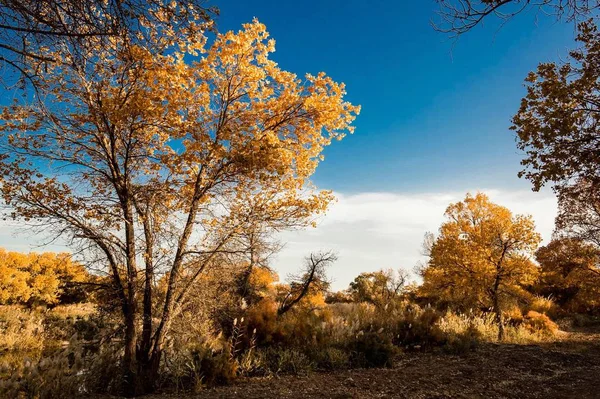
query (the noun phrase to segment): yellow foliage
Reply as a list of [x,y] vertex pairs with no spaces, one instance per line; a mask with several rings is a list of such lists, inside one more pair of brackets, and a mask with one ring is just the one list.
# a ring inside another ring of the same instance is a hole
[[524,322],[524,326],[530,331],[539,333],[543,335],[555,335],[559,329],[557,324],[555,323],[546,315],[532,310],[526,314]]
[[600,309],[600,270],[599,266],[600,254],[595,246],[577,239],[569,238],[554,239],[547,245],[540,248],[536,253],[536,258],[541,267],[541,278],[537,288],[540,293],[546,296],[550,296],[562,307],[567,311],[584,313]]
[[528,310],[530,310],[547,315],[551,317],[555,317],[558,311],[558,307],[557,306],[552,299],[540,296],[534,296],[531,300],[527,307]]
[[87,273],[82,266],[72,261],[70,254],[44,253],[40,254],[32,253],[26,254],[15,252],[10,252],[0,248],[0,304],[24,303],[33,301],[51,304],[57,303],[66,283],[81,282],[87,278]]
[[538,276],[538,267],[530,260],[541,239],[530,216],[514,215],[506,208],[492,203],[486,195],[479,193],[472,197],[469,193],[464,201],[452,204],[448,207],[445,214],[448,220],[440,227],[439,236],[431,245],[429,262],[422,272],[424,281],[421,292],[428,297],[465,309],[493,309],[499,319],[503,307],[510,301],[527,296],[525,288],[535,282]]
[[272,296],[275,294],[274,282],[278,281],[278,277],[276,273],[269,269],[265,267],[254,267],[251,271],[249,278],[249,284],[250,286],[257,296],[261,297]]

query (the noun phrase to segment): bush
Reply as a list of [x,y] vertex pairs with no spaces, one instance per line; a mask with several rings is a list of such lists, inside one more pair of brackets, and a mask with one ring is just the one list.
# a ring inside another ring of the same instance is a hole
[[228,354],[224,352],[214,353],[205,349],[204,350],[196,351],[192,354],[195,368],[194,372],[200,377],[197,381],[204,385],[212,386],[217,385],[222,385],[230,383],[237,377],[237,367]]
[[394,356],[397,352],[391,341],[384,336],[381,332],[368,332],[364,333],[360,331],[355,340],[349,343],[348,348],[350,355],[350,364],[354,367],[363,368],[390,367]]
[[215,350],[207,342],[202,342],[193,347],[187,348],[180,348],[172,353],[166,353],[165,357],[169,359],[163,366],[161,373],[161,378],[160,385],[180,390],[186,391],[197,392],[201,389],[206,386],[224,385],[232,382],[237,376],[238,369],[236,362],[232,359],[228,350]]
[[558,331],[558,325],[551,320],[547,315],[533,311],[529,311],[525,317],[523,324],[526,329],[533,333],[539,334],[543,336],[554,336]]
[[[473,315],[464,315],[448,312],[436,323],[445,337],[443,348],[446,352],[455,353],[463,353],[473,349],[484,339],[486,335],[490,336],[489,327],[489,321],[481,317],[477,317]],[[497,334],[497,330],[494,328],[493,333]]]
[[540,296],[535,296],[531,301],[526,309],[529,311],[535,311],[533,312],[544,314],[550,317],[554,318],[558,316],[560,312],[559,307],[551,299]]
[[312,363],[309,358],[299,350],[279,347],[269,348],[262,351],[267,368],[271,373],[278,374],[282,373],[299,374],[304,374],[310,371],[314,368]]
[[332,370],[337,370],[350,368],[351,364],[351,358],[350,353],[346,350],[334,347],[326,347],[324,349],[313,351],[312,359],[317,369]]
[[425,347],[431,347],[443,345],[446,341],[446,337],[444,333],[440,328],[438,323],[441,318],[441,314],[432,308],[428,308],[422,309],[416,306],[409,306],[403,310],[399,316],[397,328],[394,340],[395,344],[406,349],[419,349]]

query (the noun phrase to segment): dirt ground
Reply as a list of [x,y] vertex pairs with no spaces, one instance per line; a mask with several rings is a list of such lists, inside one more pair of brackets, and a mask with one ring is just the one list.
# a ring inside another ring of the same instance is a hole
[[179,398],[407,398],[600,398],[600,331],[581,331],[562,332],[557,342],[541,345],[501,345],[491,344],[480,346],[477,350],[460,356],[437,353],[415,353],[402,355],[393,368],[340,371],[325,373],[313,373],[307,376],[285,376],[278,378],[241,380],[230,386],[213,388],[194,395],[157,395],[153,399]]

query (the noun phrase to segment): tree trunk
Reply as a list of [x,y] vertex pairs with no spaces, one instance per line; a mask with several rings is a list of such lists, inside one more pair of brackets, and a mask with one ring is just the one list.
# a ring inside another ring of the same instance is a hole
[[123,361],[124,384],[123,389],[123,394],[127,397],[134,397],[137,393],[136,386],[138,382],[137,377],[137,372],[136,357],[137,335],[135,319],[135,312],[131,308],[126,316],[125,314],[125,343]]
[[500,307],[498,291],[499,283],[500,283],[499,278],[496,278],[496,281],[494,285],[493,298],[493,310],[495,314],[496,323],[498,324],[498,340],[503,342],[504,336],[504,327],[501,307]]
[[499,289],[501,282],[503,274],[503,265],[504,261],[508,248],[508,243],[502,243],[502,252],[499,260],[496,265],[496,274],[492,293],[493,297],[493,310],[496,316],[496,321],[498,325],[498,340],[503,342],[504,336],[504,328],[502,310],[499,301]]
[[498,325],[498,339],[499,341],[503,341],[504,337],[504,327],[502,313],[500,309],[496,303],[494,306],[494,311],[496,315],[496,321]]
[[152,352],[151,356],[146,352],[139,352],[137,376],[136,387],[136,395],[143,395],[152,393],[157,389],[156,383],[159,376],[159,369],[162,351]]

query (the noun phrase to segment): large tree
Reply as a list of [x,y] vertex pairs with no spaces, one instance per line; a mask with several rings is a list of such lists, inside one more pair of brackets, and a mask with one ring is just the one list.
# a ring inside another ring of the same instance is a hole
[[536,233],[533,220],[528,216],[514,215],[506,208],[492,203],[486,195],[479,193],[475,196],[467,195],[465,200],[450,205],[445,212],[447,220],[440,228],[439,234],[431,245],[428,264],[422,269],[423,284],[422,289],[425,295],[461,307],[491,308],[495,314],[499,329],[499,340],[503,339],[503,312],[506,303],[522,298],[524,294],[524,288],[533,283],[537,277],[538,269],[531,259],[534,252],[541,240],[540,234]]
[[[301,78],[278,67],[269,57],[275,47],[264,26],[256,21],[245,25],[241,31],[219,34],[209,47],[201,25],[193,24],[183,31],[170,27],[168,14],[158,14],[158,25],[142,29],[143,41],[116,36],[109,46],[98,46],[93,56],[80,57],[71,46],[49,47],[47,55],[57,61],[33,77],[39,90],[38,101],[7,106],[2,113],[1,191],[13,215],[80,247],[88,265],[103,269],[111,279],[111,288],[120,302],[124,326],[123,364],[127,394],[132,395],[152,390],[170,327],[196,280],[224,254],[248,254],[248,245],[241,245],[249,231],[267,232],[311,224],[314,214],[325,210],[332,197],[329,191],[316,192],[308,181],[322,157],[323,148],[349,131],[359,109],[344,100],[345,88],[322,73]],[[154,306],[156,278],[166,274],[166,292],[160,307]]]

